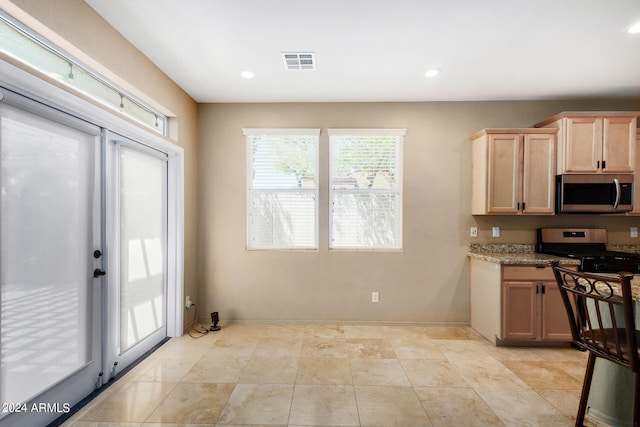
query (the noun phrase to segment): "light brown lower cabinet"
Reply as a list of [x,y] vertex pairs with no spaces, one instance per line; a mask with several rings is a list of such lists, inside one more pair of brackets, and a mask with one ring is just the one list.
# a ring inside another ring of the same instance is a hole
[[571,342],[571,334],[566,313],[554,278],[552,269],[548,266],[516,265],[502,265],[478,259],[471,258],[471,285],[470,290],[471,324],[473,328],[495,344],[502,345],[529,343],[562,342]]

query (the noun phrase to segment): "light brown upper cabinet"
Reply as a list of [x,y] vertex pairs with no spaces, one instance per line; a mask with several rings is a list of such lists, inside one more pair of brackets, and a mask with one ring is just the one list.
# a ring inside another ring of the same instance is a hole
[[472,146],[472,215],[495,214],[493,215],[554,215],[554,190],[556,161],[555,156],[555,147],[556,129],[484,129],[471,136]]
[[635,169],[635,146],[637,119],[640,112],[563,112],[535,125],[536,128],[558,128],[557,174],[581,173],[633,173]]

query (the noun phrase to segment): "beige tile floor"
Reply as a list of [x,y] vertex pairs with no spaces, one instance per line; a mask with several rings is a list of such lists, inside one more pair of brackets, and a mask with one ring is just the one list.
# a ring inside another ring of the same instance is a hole
[[469,328],[459,327],[311,325],[238,325],[227,326],[196,340],[187,335],[169,341],[78,412],[63,425],[71,427],[198,426],[408,426],[573,426],[575,419],[587,354],[568,348],[497,348]]

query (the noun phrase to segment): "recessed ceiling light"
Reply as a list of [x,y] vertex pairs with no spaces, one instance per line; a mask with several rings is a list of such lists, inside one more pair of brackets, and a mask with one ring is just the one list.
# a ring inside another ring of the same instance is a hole
[[434,69],[427,70],[425,73],[425,77],[431,78],[439,75],[442,73],[442,69],[438,68],[434,68]]
[[253,72],[249,71],[243,71],[242,73],[241,71],[241,76],[246,79],[250,79],[254,77],[256,75]]
[[634,24],[628,29],[629,34],[640,34],[640,22],[638,22]]

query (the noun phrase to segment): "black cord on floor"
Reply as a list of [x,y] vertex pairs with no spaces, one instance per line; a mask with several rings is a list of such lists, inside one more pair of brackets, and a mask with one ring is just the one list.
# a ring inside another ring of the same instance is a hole
[[196,304],[192,304],[192,306],[196,307],[195,310],[193,323],[194,327],[188,332],[189,336],[193,338],[200,338],[208,334],[209,330],[205,328],[198,328],[195,326],[197,318],[197,306]]

